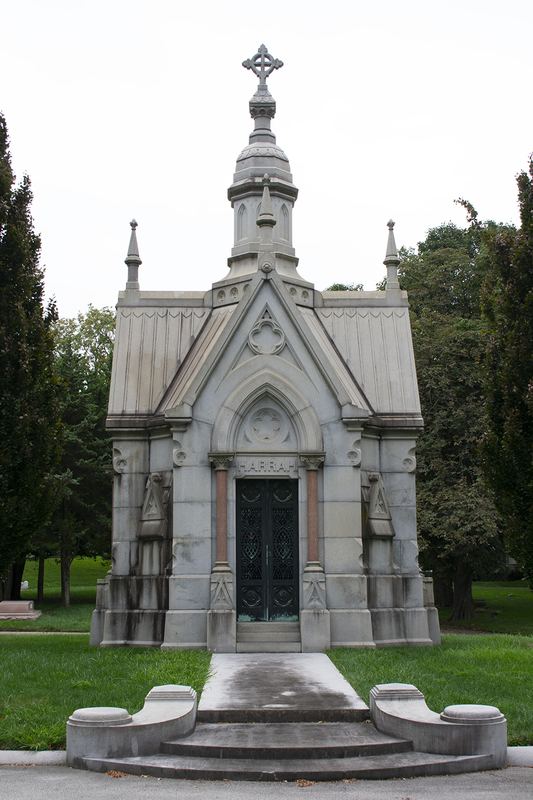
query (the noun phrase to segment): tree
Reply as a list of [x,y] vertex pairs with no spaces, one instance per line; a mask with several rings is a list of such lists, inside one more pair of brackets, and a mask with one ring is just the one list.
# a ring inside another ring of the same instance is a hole
[[64,386],[61,408],[62,420],[65,427],[65,440],[60,464],[61,480],[58,505],[47,527],[48,540],[57,542],[61,564],[62,606],[68,606],[70,602],[70,566],[74,557],[80,555],[110,557],[111,484],[105,468],[110,461],[109,442],[105,428],[110,380],[116,314],[109,308],[98,310],[90,305],[86,314],[79,314],[77,318],[59,320],[54,329],[56,344],[56,367]]
[[488,483],[494,493],[497,506],[504,519],[509,552],[519,562],[533,589],[533,265],[533,156],[529,164],[529,175],[523,171],[517,177],[521,225],[520,230],[508,229],[490,232],[486,239],[494,277],[486,283],[484,294],[484,310],[489,324],[490,334],[487,346],[486,376],[485,380],[487,429],[481,448],[483,469]]
[[490,494],[484,486],[478,462],[478,444],[484,432],[484,385],[480,364],[487,344],[481,309],[480,294],[487,267],[486,250],[483,243],[484,230],[495,228],[493,223],[479,224],[472,206],[464,203],[470,213],[470,227],[463,230],[450,223],[430,230],[425,241],[418,244],[418,252],[403,249],[399,277],[401,288],[409,291],[414,348],[422,410],[425,426],[417,447],[417,495],[418,525],[422,565],[433,570],[437,603],[443,605],[453,604],[452,620],[474,616],[471,588],[473,580],[503,561],[499,520]]
[[61,431],[59,401],[59,380],[55,370],[53,333],[52,328],[57,316],[54,301],[44,307],[44,291],[43,270],[39,267],[40,239],[34,232],[30,209],[32,197],[29,179],[26,175],[17,187],[11,166],[8,135],[4,117],[0,115],[0,443],[0,582],[6,580],[10,566],[24,550],[31,537],[47,520],[53,507],[56,487],[54,475],[61,449]]
[[347,284],[339,283],[335,283],[328,287],[323,291],[363,291],[363,284],[359,283],[357,284],[353,283]]

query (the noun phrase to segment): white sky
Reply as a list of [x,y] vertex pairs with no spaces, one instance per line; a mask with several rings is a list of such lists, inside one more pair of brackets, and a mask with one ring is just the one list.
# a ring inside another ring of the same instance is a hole
[[383,277],[388,218],[393,216],[397,245],[415,246],[428,229],[448,220],[464,225],[465,213],[452,202],[460,196],[472,201],[483,219],[519,223],[515,174],[526,167],[533,147],[532,60],[533,1],[529,0],[351,0],[262,2],[221,0],[0,0],[0,108],[6,116],[16,177],[27,171],[32,181],[34,226],[41,235],[47,294],[56,296],[61,316],[72,316],[89,305],[113,305],[125,284],[129,221],[135,216],[141,257],[140,284],[144,290],[206,290],[225,275],[233,237],[233,212],[226,197],[238,156],[254,126],[247,108],[258,79],[240,65],[263,44],[286,65],[267,81],[278,107],[272,128],[289,159],[299,195],[294,214],[294,240],[301,276],[322,289],[334,282],[361,282],[370,290]]

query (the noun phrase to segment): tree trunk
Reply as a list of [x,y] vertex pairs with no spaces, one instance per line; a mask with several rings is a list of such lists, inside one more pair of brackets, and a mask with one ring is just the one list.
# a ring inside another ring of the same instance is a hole
[[435,605],[440,608],[445,608],[452,607],[454,594],[453,589],[453,584],[451,576],[445,578],[434,576],[434,589]]
[[11,599],[12,573],[12,566],[10,566],[4,578],[0,580],[0,601],[7,600]]
[[26,553],[22,553],[13,564],[12,571],[12,582],[10,599],[16,601],[21,599],[20,588],[25,566],[26,558]]
[[475,613],[472,592],[472,569],[459,559],[456,569],[454,584],[454,594],[453,611],[448,621],[455,621],[475,618]]
[[71,552],[69,547],[61,547],[60,552],[61,576],[61,607],[70,607],[70,576]]
[[45,557],[45,549],[42,545],[39,550],[38,576],[37,597],[37,604],[43,604],[44,600],[44,579]]

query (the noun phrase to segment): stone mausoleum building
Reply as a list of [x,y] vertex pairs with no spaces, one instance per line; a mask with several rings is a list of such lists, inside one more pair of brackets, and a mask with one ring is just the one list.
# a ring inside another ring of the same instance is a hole
[[311,652],[339,646],[429,645],[439,639],[437,612],[431,601],[431,582],[420,573],[417,558],[415,483],[415,445],[422,426],[406,293],[400,290],[397,278],[398,258],[391,221],[386,254],[387,290],[366,292],[318,291],[300,275],[292,239],[292,210],[298,194],[287,158],[270,129],[276,108],[265,79],[282,64],[263,47],[245,65],[260,78],[249,108],[256,127],[238,158],[228,196],[234,210],[234,246],[228,260],[229,272],[205,292],[142,292],[138,280],[139,259],[134,221],[127,259],[128,280],[117,304],[117,327],[107,427],[113,440],[114,493],[112,570],[100,584],[90,639],[93,644],[209,649],[216,652],[293,651]]

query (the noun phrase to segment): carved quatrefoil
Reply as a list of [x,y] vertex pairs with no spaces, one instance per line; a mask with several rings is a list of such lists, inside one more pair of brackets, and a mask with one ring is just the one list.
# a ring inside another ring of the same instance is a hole
[[285,336],[279,325],[271,319],[262,319],[251,330],[248,338],[250,347],[256,354],[263,355],[274,355],[280,352],[283,348],[285,344]]

